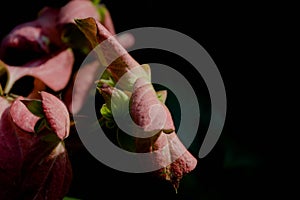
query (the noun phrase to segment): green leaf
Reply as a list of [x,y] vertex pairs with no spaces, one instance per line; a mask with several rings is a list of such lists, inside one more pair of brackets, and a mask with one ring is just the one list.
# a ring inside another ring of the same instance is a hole
[[67,197],[67,196],[62,199],[64,200],[82,200],[77,198],[71,197]]
[[5,67],[5,63],[3,63],[0,59],[0,77],[1,77],[7,73],[7,71]]
[[104,84],[106,84],[112,87],[115,87],[116,83],[114,79],[112,77],[111,73],[109,71],[105,70],[99,82],[98,83],[97,87],[100,88],[102,88],[100,87]]
[[101,78],[102,79],[106,79],[111,78],[111,73],[107,70],[105,70],[102,75]]
[[102,0],[92,0],[92,3],[95,5],[99,5],[101,1]]
[[114,128],[116,124],[115,123],[113,120],[108,120],[105,122],[105,126],[110,129]]
[[74,20],[80,31],[82,31],[91,44],[93,48],[97,46],[99,43],[97,36],[98,38],[98,28],[94,18],[91,17],[84,19],[76,19]]
[[147,78],[150,82],[151,80],[151,69],[149,64],[142,64],[141,66],[144,70]]
[[4,94],[1,84],[0,85],[0,96],[3,96]]
[[91,51],[92,48],[90,43],[82,32],[83,31],[80,31],[76,25],[72,24],[67,24],[62,31],[61,38],[62,41],[69,47],[73,49],[79,49],[82,53],[87,54]]
[[101,22],[102,23],[103,23],[106,15],[107,9],[105,5],[103,4],[99,5],[98,3],[99,7],[98,5],[98,12],[100,16]]
[[101,127],[103,127],[105,123],[105,120],[107,120],[103,117],[101,117],[98,121]]
[[44,114],[42,106],[42,102],[39,100],[20,100],[23,102],[30,112],[39,117],[44,117]]
[[34,132],[36,133],[40,133],[45,127],[46,129],[47,124],[46,126],[47,123],[45,118],[43,117],[41,118],[37,121],[37,122],[34,127]]
[[53,143],[57,143],[61,141],[55,133],[51,133],[46,135],[41,139],[44,141],[48,143],[55,144]]
[[117,140],[118,144],[121,148],[130,152],[136,152],[136,148],[135,144],[136,140],[135,137],[129,135],[125,133],[118,128],[117,131]]
[[115,127],[116,125],[114,121],[113,116],[111,111],[107,106],[106,104],[103,104],[100,110],[101,115],[103,116],[99,121],[100,126],[104,126],[104,124],[107,128],[111,129]]
[[159,100],[160,101],[165,104],[165,103],[167,96],[167,90],[160,90],[162,91],[158,91],[156,92],[157,96],[157,97]]
[[119,83],[119,87],[125,90],[132,91],[134,85],[137,79],[142,78],[143,78],[149,82],[151,82],[151,70],[149,65],[148,64],[144,64],[137,67],[130,69],[130,73],[125,73],[127,74],[123,75],[123,78],[119,80],[118,85]]
[[[89,18],[81,19],[74,19],[75,22],[80,31],[84,34],[86,38],[90,43],[93,49],[94,48],[100,43],[100,38],[104,36],[104,37],[108,37],[109,36],[104,34],[109,34],[108,33],[108,31],[104,28],[103,28],[107,33],[101,33],[104,35],[100,35],[100,32],[98,28],[96,20],[92,17],[87,17]],[[101,49],[99,49],[96,51],[99,60],[102,65],[107,66],[108,64],[105,56]]]
[[112,95],[111,102],[111,109],[114,109],[114,114],[118,116],[122,116],[127,113],[128,113],[129,107],[129,102],[130,98],[121,90],[114,88],[114,91]]
[[101,115],[106,119],[108,120],[112,120],[113,118],[111,111],[107,106],[106,104],[103,104],[100,110]]
[[[7,83],[6,82],[8,81],[4,82],[5,79],[6,81],[6,76],[8,75],[7,70],[5,66],[5,62],[4,64],[0,59],[0,94],[2,97],[4,93],[4,90],[3,89],[4,87],[5,89],[5,87]],[[3,88],[2,87],[1,83],[2,84],[4,84],[3,87]]]
[[115,81],[110,77],[107,79],[100,79],[99,84],[100,82],[100,88],[102,84],[106,84],[110,86],[114,87],[115,83]]

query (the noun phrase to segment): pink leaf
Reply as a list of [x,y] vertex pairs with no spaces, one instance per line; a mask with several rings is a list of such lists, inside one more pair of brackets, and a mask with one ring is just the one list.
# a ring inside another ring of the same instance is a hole
[[113,21],[111,17],[111,15],[109,11],[104,4],[100,4],[99,6],[98,4],[98,10],[99,10],[101,15],[100,18],[101,18],[100,21],[107,30],[113,35],[115,35],[115,30]]
[[59,99],[55,96],[51,94],[44,91],[41,92],[42,101],[42,105],[45,115],[46,118],[51,127],[60,139],[62,140],[67,137],[68,137],[70,129],[70,120],[69,113],[64,103]]
[[[157,99],[156,93],[152,85],[142,78],[138,78],[134,85],[130,106],[130,114],[136,124],[144,128],[144,131],[155,131],[158,133],[149,138],[136,138],[136,144],[137,152],[155,152],[155,158],[153,162],[155,166],[159,165],[163,167],[155,172],[166,180],[170,181],[176,190],[179,186],[179,182],[183,175],[194,169],[197,163],[197,159],[191,154],[188,151],[180,141],[175,132],[172,118],[168,108]],[[87,18],[83,19],[77,19],[76,23],[79,28],[94,47],[101,43],[100,60],[105,67],[105,63],[111,63],[108,68],[116,82],[125,74],[128,74],[127,79],[135,79],[136,75],[138,76],[133,69],[140,66],[128,53],[116,38],[112,37],[112,34],[101,24],[93,18]],[[162,124],[159,117],[163,117]],[[161,174],[165,171],[164,175]]]
[[[95,73],[99,67],[100,63],[95,62],[93,63],[89,63],[81,67],[77,73],[73,77],[64,94],[64,100],[69,110],[73,114],[78,113],[84,103],[87,96],[90,88],[99,77]],[[106,39],[112,35],[107,29],[93,18],[89,18],[85,20],[79,20],[75,21],[78,23],[82,22],[83,24],[79,25],[79,28],[83,28],[82,32],[84,32],[91,43],[98,44],[97,36]],[[112,51],[112,52],[116,51],[121,48],[123,49],[122,52],[117,52],[115,53],[126,53],[122,57],[121,63],[117,64],[117,63],[111,65],[109,68],[110,69],[115,65],[122,64],[123,69],[121,73],[118,68],[114,68],[112,71],[115,77],[117,78],[127,71],[127,64],[133,67],[137,65],[137,63],[126,51],[117,41],[113,41],[111,45],[116,47]],[[121,40],[129,46],[133,44],[134,40],[133,36],[129,34],[125,34]],[[104,55],[108,62],[111,59],[109,53]],[[98,35],[98,26],[103,29],[101,33],[99,33],[104,35]],[[123,64],[124,59],[129,60]],[[121,68],[121,66],[118,67]]]
[[22,97],[18,97],[12,104],[10,110],[10,114],[15,125],[17,126],[24,131],[33,133],[34,131],[34,127],[36,123],[39,119],[40,118],[30,112],[27,108],[21,101],[21,100],[25,99]]
[[[70,162],[68,158],[67,152],[62,141],[69,133],[69,115],[64,105],[58,98],[51,94],[43,91],[41,93],[43,110],[47,121],[50,125],[54,132],[54,133],[47,129],[44,129],[36,135],[32,131],[28,133],[24,132],[24,124],[14,128],[18,137],[20,146],[23,154],[23,160],[22,171],[24,172],[21,178],[22,180],[19,193],[22,199],[62,199],[69,189],[72,177],[72,171]],[[29,110],[27,110],[24,104],[20,100],[23,98],[17,98],[12,105],[10,111],[13,121],[19,122],[17,114],[18,113],[26,118],[30,117],[37,120]],[[60,127],[68,127],[64,130]],[[34,129],[31,125],[30,130]],[[62,121],[57,121],[58,119]]]
[[128,53],[125,49],[113,35],[99,22],[93,18],[89,17],[84,19],[76,19],[76,23],[80,30],[84,33],[86,37],[90,42],[93,47],[95,47],[102,42],[105,41],[105,42],[101,44],[101,49],[97,49],[103,53],[103,58],[100,58],[100,60],[104,66],[109,63],[111,63],[108,68],[111,72],[115,81],[117,81],[127,72],[136,67],[140,66]]
[[171,115],[168,109],[157,97],[154,89],[152,85],[144,79],[139,78],[134,85],[134,89],[131,98],[130,109],[130,113],[134,122],[138,125],[145,129],[143,131],[157,131],[157,134],[148,138],[136,138],[136,151],[142,153],[151,152],[155,153],[154,160],[151,162],[156,164],[163,167],[155,173],[166,180],[170,181],[176,190],[179,186],[179,183],[182,177],[194,169],[197,163],[196,158],[191,154],[188,151],[178,138],[175,132],[175,129]]
[[31,199],[42,200],[47,199],[51,200],[62,199],[69,189],[72,177],[72,173],[71,164],[69,160],[68,155],[64,146],[62,142],[60,142],[55,144],[57,146],[52,147],[50,152],[46,151],[42,157],[36,156],[37,151],[42,149],[36,147],[30,154],[32,159],[29,159],[30,163],[26,162],[25,161],[26,171],[23,176],[23,182],[21,188],[22,199],[26,199],[31,200]]
[[100,20],[100,17],[98,12],[96,8],[90,0],[70,0],[65,6],[61,7],[58,15],[57,22],[58,27],[63,26],[69,23],[75,24],[73,23],[75,23],[74,19],[78,19],[82,18],[91,17],[97,20]]
[[18,183],[22,165],[22,156],[21,151],[19,147],[18,139],[13,127],[9,113],[9,108],[10,104],[7,100],[0,96],[0,156],[0,199],[2,199],[10,197],[14,197],[17,186]]
[[[197,160],[185,147],[181,142],[177,136],[175,132],[173,132],[170,134],[164,134],[162,131],[157,138],[153,137],[147,141],[152,141],[148,145],[148,150],[145,152],[156,152],[157,157],[155,158],[154,162],[159,163],[163,166],[166,166],[156,172],[157,175],[166,180],[171,182],[175,189],[177,190],[179,186],[180,181],[184,175],[190,172],[195,168],[197,164]],[[137,150],[139,151],[140,146],[139,145],[140,140],[144,139],[137,139]],[[146,146],[142,147],[145,151]],[[169,166],[165,164],[170,163]]]
[[145,129],[143,131],[157,131],[157,133],[162,130],[168,133],[173,132],[175,129],[170,113],[166,106],[157,98],[156,93],[151,83],[142,78],[140,78],[135,82],[133,92],[131,98],[130,109],[130,113],[135,123]]
[[88,96],[88,93],[95,82],[99,65],[99,63],[97,62],[91,62],[81,66],[81,67],[74,75],[69,85],[67,86],[63,96],[63,100],[67,107],[70,113],[75,114],[79,112]]
[[[72,175],[72,170],[68,155],[63,143],[52,131],[45,129],[41,132],[37,134],[28,131],[32,130],[33,122],[27,122],[25,119],[36,121],[36,118],[29,112],[21,101],[24,98],[20,97],[13,101],[12,104],[2,97],[0,97],[0,181],[0,199],[22,199],[26,200],[37,199],[46,199],[53,200],[62,199],[68,191],[71,183]],[[59,104],[55,98],[43,94],[43,99],[50,99],[50,101],[46,101],[47,108],[51,102],[61,108]],[[24,120],[20,119],[23,115]]]
[[[7,51],[10,49],[19,50],[18,52],[26,53],[26,51],[34,52],[39,53],[50,53],[50,44],[53,46],[61,45],[60,37],[58,31],[55,26],[56,24],[56,17],[58,13],[57,9],[45,7],[40,13],[36,20],[17,25],[16,27],[11,30],[9,34],[5,36],[1,42],[1,48],[0,55],[1,59],[5,59],[10,52]],[[15,56],[16,55],[10,55]]]
[[134,45],[135,41],[135,37],[130,33],[120,33],[122,34],[118,34],[117,38],[119,43],[126,49],[128,49],[132,47]]
[[49,87],[55,91],[58,91],[64,88],[67,84],[69,80],[71,74],[74,61],[74,57],[72,52],[69,48],[65,50],[48,56],[41,59],[36,60],[26,64],[23,66],[11,66],[0,62],[0,65],[3,65],[7,69],[9,78],[5,88],[5,93],[9,93],[10,89],[17,80],[25,76],[32,76],[39,79],[45,83]]

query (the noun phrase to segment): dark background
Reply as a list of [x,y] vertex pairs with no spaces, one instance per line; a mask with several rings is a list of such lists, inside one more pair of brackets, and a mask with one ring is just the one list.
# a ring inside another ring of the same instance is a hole
[[[103,0],[111,14],[117,33],[133,28],[148,26],[162,27],[177,30],[189,36],[198,41],[210,55],[218,67],[223,78],[226,90],[228,107],[225,126],[220,139],[214,149],[204,159],[198,159],[198,164],[195,170],[183,178],[179,190],[176,195],[169,184],[158,181],[147,174],[129,174],[116,171],[105,166],[97,161],[82,148],[82,151],[69,151],[74,167],[74,180],[68,196],[78,197],[84,199],[99,199],[120,197],[126,199],[150,199],[166,197],[168,199],[250,199],[277,197],[282,195],[286,198],[294,189],[289,187],[285,190],[289,179],[294,176],[291,172],[295,165],[284,151],[292,147],[283,142],[284,136],[280,129],[284,116],[279,114],[279,110],[286,108],[277,103],[279,98],[286,95],[286,91],[279,82],[283,78],[278,76],[278,69],[272,64],[281,55],[273,52],[279,41],[274,39],[281,28],[281,5],[254,3],[224,3],[212,2],[208,4],[196,1],[156,1],[152,0],[132,1]],[[191,73],[188,64],[182,59],[168,53],[151,50],[146,50],[142,52],[132,52],[133,57],[141,63],[154,62],[159,62],[170,65],[177,69],[187,77],[196,91],[200,102],[201,116],[209,117],[209,99],[201,77]],[[0,12],[0,39],[16,25],[34,19],[39,9],[46,5],[63,5],[63,1],[46,1],[32,0],[30,1],[11,1],[0,7],[9,13]],[[204,117],[204,122],[199,130],[198,136],[190,148],[191,152],[197,157],[198,151],[204,135],[208,120]]]

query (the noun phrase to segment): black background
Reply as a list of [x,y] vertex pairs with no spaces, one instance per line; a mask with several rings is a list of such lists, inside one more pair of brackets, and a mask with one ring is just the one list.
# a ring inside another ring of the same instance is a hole
[[[285,89],[281,84],[283,77],[278,75],[278,70],[273,64],[282,53],[274,52],[279,42],[277,33],[281,28],[283,8],[279,5],[255,3],[222,3],[216,2],[206,3],[195,1],[172,1],[160,0],[128,1],[102,0],[111,13],[117,33],[133,28],[148,26],[162,27],[177,30],[195,39],[210,55],[218,67],[223,78],[227,94],[228,110],[224,129],[220,139],[211,153],[203,159],[198,159],[197,168],[183,179],[176,196],[169,184],[154,180],[146,174],[130,174],[119,172],[102,165],[86,152],[69,152],[74,166],[74,182],[68,195],[85,199],[100,199],[120,197],[126,199],[149,199],[166,197],[166,199],[247,199],[268,198],[281,195],[288,196],[293,188],[283,192],[291,176],[289,168],[294,168],[294,161],[289,161],[284,150],[288,145],[283,143],[284,136],[280,129],[284,116],[279,114],[279,110],[286,109],[284,104],[280,106],[279,98],[286,95]],[[9,13],[0,12],[0,39],[16,25],[34,19],[38,10],[47,4],[57,5],[57,1],[44,1],[33,0],[6,2],[5,6],[1,6],[1,10]],[[175,67],[182,62],[173,55],[156,53],[149,50],[141,54],[133,52],[133,56],[140,62],[164,62]],[[197,84],[201,85],[201,78],[190,74],[189,80],[196,89],[200,88]],[[190,151],[196,156],[199,146],[195,145]],[[200,143],[203,136],[201,130],[196,141]],[[188,67],[181,72],[189,75]],[[204,91],[199,90],[198,96]]]

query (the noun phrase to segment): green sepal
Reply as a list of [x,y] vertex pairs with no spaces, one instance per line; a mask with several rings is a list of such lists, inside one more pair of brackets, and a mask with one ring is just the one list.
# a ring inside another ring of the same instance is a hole
[[111,110],[113,110],[114,114],[118,116],[122,116],[128,113],[129,106],[129,102],[130,98],[121,90],[114,88],[114,91],[111,98],[111,102],[110,107],[111,105]]
[[61,141],[55,133],[51,133],[49,134],[45,134],[47,135],[43,136],[42,141],[44,141],[48,143],[55,144],[53,143],[57,143]]
[[4,92],[0,83],[0,96],[3,96],[4,94]]
[[117,141],[120,148],[121,146],[121,148],[130,152],[136,152],[136,147],[135,143],[136,141],[135,137],[129,135],[125,133],[121,130],[118,127],[117,130]]
[[79,30],[77,26],[73,24],[67,24],[62,31],[61,38],[62,41],[69,47],[73,49],[78,49],[84,54],[88,54],[92,49],[90,42],[87,39],[83,32]]
[[111,73],[107,70],[105,70],[101,77],[100,81],[98,83],[97,87],[100,88],[102,88],[100,87],[104,84],[106,84],[112,87],[115,87],[116,83],[114,79],[112,78]]
[[42,102],[39,100],[21,100],[22,102],[28,109],[31,113],[39,117],[44,117],[44,112],[42,106]]
[[113,118],[111,110],[108,108],[106,104],[103,104],[100,110],[101,115],[107,120],[112,120]]
[[116,125],[114,121],[112,120],[108,120],[105,122],[105,126],[110,129],[114,128]]
[[46,128],[47,124],[46,119],[43,117],[39,119],[36,123],[34,127],[34,132],[38,134],[39,133],[45,128]]
[[162,91],[157,91],[156,93],[157,97],[159,100],[160,101],[161,101],[164,105],[167,97],[167,90],[160,90]]
[[98,12],[100,16],[100,20],[102,20],[99,22],[103,23],[107,12],[107,9],[105,5],[103,4],[98,3],[98,7],[97,5]]

